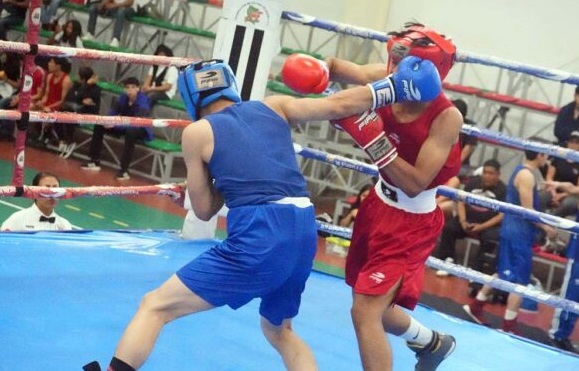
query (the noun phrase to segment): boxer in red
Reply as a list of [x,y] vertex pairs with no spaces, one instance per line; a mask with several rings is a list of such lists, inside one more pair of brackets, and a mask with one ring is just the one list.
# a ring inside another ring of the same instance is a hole
[[[426,260],[433,250],[444,223],[443,212],[435,205],[436,188],[458,173],[460,166],[459,135],[462,123],[462,116],[445,95],[441,93],[429,102],[403,102],[395,99],[394,103],[358,116],[340,120],[335,123],[348,132],[378,167],[380,177],[374,189],[360,207],[354,229],[346,266],[346,281],[353,289],[353,304],[351,312],[364,370],[392,370],[392,353],[384,331],[403,338],[416,354],[416,370],[435,370],[441,362],[453,352],[457,341],[451,336],[430,330],[411,317],[402,307],[412,310],[417,303],[421,290]],[[402,58],[412,56],[433,62],[443,80],[455,61],[456,48],[449,38],[420,24],[406,24],[402,31],[392,33],[387,45],[389,56],[388,65],[378,64],[359,65],[331,57],[320,67],[312,67],[316,72],[306,72],[307,79],[319,79],[298,85],[302,93],[319,92],[324,83],[322,69],[329,68],[330,80],[344,83],[376,85],[372,81],[382,78],[403,67]],[[411,80],[401,92],[385,89],[374,99],[390,101],[398,94],[417,95]],[[283,74],[284,80],[291,88],[296,77],[294,71]]]

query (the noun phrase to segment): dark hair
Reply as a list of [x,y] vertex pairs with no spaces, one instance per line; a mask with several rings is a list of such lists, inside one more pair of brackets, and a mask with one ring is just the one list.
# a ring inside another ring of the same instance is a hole
[[46,56],[36,55],[34,61],[35,64],[45,70],[49,69],[48,68],[48,63],[50,59],[50,57]]
[[92,68],[85,66],[81,67],[80,66],[78,73],[79,79],[84,80],[85,82],[91,78],[94,75],[94,71],[92,69]]
[[[533,150],[527,149],[529,150],[525,150],[525,158],[530,161],[531,161],[537,158],[537,157],[540,153]],[[531,141],[543,144],[552,144],[551,142],[545,139],[536,136],[528,137],[528,141]]]
[[462,115],[464,120],[466,117],[468,111],[468,107],[465,101],[461,99],[455,99],[457,100],[453,100],[452,102]]
[[36,174],[32,181],[32,185],[34,186],[38,186],[41,180],[45,178],[50,177],[55,178],[58,182],[60,186],[60,180],[57,176],[52,173],[48,172],[40,172]]
[[492,167],[499,172],[500,172],[501,165],[500,164],[497,160],[493,159],[489,159],[483,163],[483,167]]
[[359,191],[356,200],[352,205],[352,209],[356,209],[359,208],[362,201],[361,199],[361,195],[365,192],[371,189],[374,186],[371,184],[365,184]]
[[167,46],[163,44],[159,44],[156,49],[154,53],[154,55],[158,55],[161,53],[162,53],[169,57],[173,57],[174,54],[173,53],[172,49],[171,49]]
[[55,63],[56,64],[60,66],[62,71],[67,74],[70,73],[71,69],[71,65],[70,61],[66,58],[52,57],[51,60],[53,60]]
[[136,85],[138,88],[140,85],[140,84],[139,80],[135,77],[131,76],[122,81],[122,85],[124,86],[129,85]]
[[[66,22],[63,28],[62,40],[60,41],[65,42],[66,42],[75,47],[78,47],[77,42],[81,42],[80,38],[82,35],[82,27],[79,21],[74,19]],[[72,32],[69,34],[66,33],[67,24],[70,24],[68,23],[72,24]]]

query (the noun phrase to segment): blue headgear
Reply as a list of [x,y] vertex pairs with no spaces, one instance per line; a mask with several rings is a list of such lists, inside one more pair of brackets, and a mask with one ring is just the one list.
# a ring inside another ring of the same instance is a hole
[[199,119],[199,112],[203,108],[219,99],[224,98],[236,103],[241,101],[241,97],[238,90],[234,74],[229,66],[221,60],[214,60],[197,62],[181,69],[178,80],[178,88],[191,119],[195,121]]

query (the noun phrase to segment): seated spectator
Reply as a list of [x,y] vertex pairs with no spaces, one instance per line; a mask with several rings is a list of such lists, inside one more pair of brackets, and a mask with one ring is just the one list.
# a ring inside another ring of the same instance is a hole
[[[32,74],[32,82],[30,102],[33,107],[43,96],[47,71],[48,58],[41,56],[35,56],[35,65]],[[0,138],[6,138],[10,140],[13,138],[15,126],[15,122],[10,120],[0,120]],[[19,102],[19,95],[17,91],[10,97],[0,99],[0,109],[10,110],[11,109],[17,109]],[[29,123],[30,127],[31,127],[33,123]]]
[[[62,111],[67,112],[73,112],[83,114],[92,114],[96,115],[100,113],[101,89],[97,84],[98,79],[91,67],[80,67],[78,75],[78,81],[73,83],[73,87],[69,90],[62,107]],[[60,157],[67,158],[72,154],[76,147],[74,140],[74,131],[78,125],[74,124],[66,124],[64,127],[64,133],[62,139],[64,146],[63,150],[60,154]]]
[[[72,227],[69,221],[57,214],[54,210],[59,200],[52,198],[40,198],[35,200],[33,205],[28,208],[15,212],[3,222],[0,228],[3,231],[28,231],[51,230],[71,230]],[[60,187],[60,182],[58,177],[51,173],[47,172],[38,172],[34,178],[32,184],[33,186],[54,187]]]
[[[439,258],[451,262],[456,261],[455,250],[456,240],[469,236],[478,238],[480,242],[480,248],[476,255],[472,268],[476,270],[492,274],[495,270],[494,261],[485,266],[485,254],[494,252],[499,239],[500,225],[503,215],[495,211],[457,201],[457,215],[453,218],[447,220],[441,235],[438,253]],[[481,176],[472,177],[465,186],[465,191],[481,196],[501,201],[506,199],[506,185],[500,179],[500,164],[495,160],[486,160],[483,166],[483,172]],[[436,276],[448,276],[447,271],[439,270]]]
[[80,48],[84,48],[81,38],[82,36],[82,27],[79,21],[73,19],[66,22],[62,28],[58,27],[55,29],[53,34],[47,41],[47,45],[56,45],[66,47]]
[[[31,105],[31,110],[46,112],[54,112],[60,111],[67,95],[73,84],[69,75],[71,68],[70,62],[66,58],[50,57],[48,64],[48,74],[46,80],[45,89],[41,100],[34,105]],[[44,124],[41,129],[40,138],[46,144],[49,140],[53,132],[53,128],[51,124]],[[64,127],[65,124],[55,124],[54,129],[59,139],[63,137]],[[60,152],[64,151],[65,143],[60,139],[59,148]]]
[[[439,208],[442,210],[446,220],[454,216],[456,203],[453,199],[440,195],[436,195],[436,202]],[[460,185],[460,180],[458,176],[456,176],[449,179],[445,185],[446,186],[452,188],[458,189]]]
[[574,131],[579,131],[579,86],[575,88],[574,100],[561,108],[556,119],[554,129],[554,134],[558,141],[558,145],[565,146],[570,137],[570,134]]
[[[169,100],[173,98],[177,90],[177,80],[179,71],[175,66],[151,66],[143,82],[142,90],[148,97],[151,109],[156,105],[159,100]],[[171,49],[162,44],[156,48],[154,55],[172,57],[173,53]]]
[[21,55],[14,53],[5,53],[5,60],[0,67],[0,99],[10,98],[19,89],[21,78],[21,68],[23,59]]
[[[548,181],[569,182],[579,186],[579,163],[556,157],[552,159],[547,172],[546,179]],[[579,195],[572,194],[559,190],[553,189],[551,203],[554,208],[549,212],[553,215],[561,217],[575,216],[579,208]],[[570,134],[566,147],[575,151],[579,151],[579,131],[575,131]]]
[[10,27],[22,24],[26,17],[26,13],[29,6],[29,0],[3,0],[0,4],[0,40],[7,40],[7,32]]
[[[470,162],[470,158],[476,147],[478,143],[478,139],[476,137],[460,133],[461,153],[461,168],[458,176],[461,180],[469,176],[473,170]],[[463,116],[464,124],[474,126],[476,126],[476,123],[466,117],[468,112],[468,107],[465,101],[461,99],[457,99],[452,101],[452,102],[462,115]]]
[[359,207],[369,194],[373,186],[374,185],[368,184],[361,188],[354,203],[351,206],[348,212],[341,217],[339,221],[339,225],[343,227],[352,227],[356,218],[358,211]]
[[[117,179],[122,180],[131,179],[128,170],[132,159],[135,143],[141,140],[152,140],[154,137],[151,127],[132,127],[128,126],[111,128],[106,128],[100,125],[95,125],[90,146],[89,155],[92,160],[81,167],[85,170],[100,171],[100,161],[104,135],[106,131],[113,134],[125,134],[124,150],[120,162],[120,169],[117,175]],[[125,93],[119,96],[112,108],[108,113],[109,116],[122,116],[145,117],[150,115],[150,109],[147,97],[144,93],[140,91],[140,84],[137,78],[133,77],[129,77],[123,81]]]
[[101,0],[100,3],[94,3],[90,6],[89,15],[89,19],[87,29],[87,33],[83,40],[90,41],[94,40],[98,15],[115,18],[113,32],[113,37],[110,46],[115,47],[119,47],[120,45],[121,36],[126,19],[134,13],[133,5],[135,0]]
[[58,25],[58,22],[56,16],[57,11],[62,0],[42,0],[40,20],[42,29],[50,31],[55,31]]

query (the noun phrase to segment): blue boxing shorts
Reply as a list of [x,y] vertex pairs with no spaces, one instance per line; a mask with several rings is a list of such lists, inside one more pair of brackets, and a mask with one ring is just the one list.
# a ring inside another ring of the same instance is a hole
[[501,235],[498,253],[497,271],[499,278],[510,282],[520,284],[525,286],[529,284],[532,272],[532,247],[534,235],[530,237],[523,234],[517,237],[510,236],[508,237]]
[[227,305],[236,310],[255,298],[261,298],[260,314],[274,325],[280,325],[284,319],[295,317],[299,311],[301,296],[310,273],[317,248],[317,231],[314,209],[309,200],[304,208],[290,204],[271,203],[238,207],[229,210],[227,218],[227,230],[228,236],[224,241],[205,252],[179,270],[176,275],[189,289],[215,307]]

